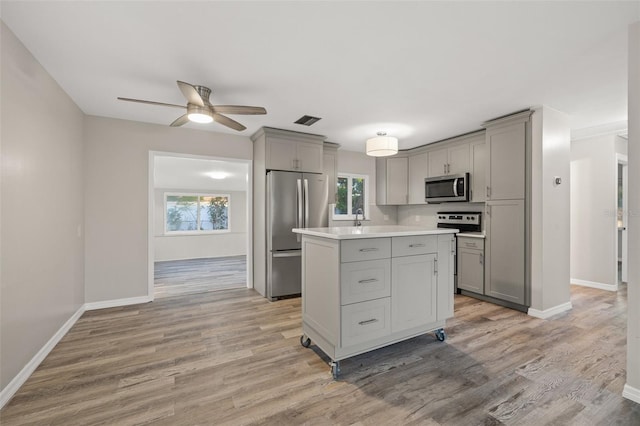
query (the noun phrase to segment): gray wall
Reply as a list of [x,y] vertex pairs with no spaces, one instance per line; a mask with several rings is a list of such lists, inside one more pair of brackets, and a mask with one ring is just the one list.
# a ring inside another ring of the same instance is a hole
[[616,225],[617,193],[617,164],[615,154],[615,135],[605,135],[571,142],[571,279],[612,286],[617,284]]
[[[640,245],[640,213],[640,190],[637,185],[630,185],[629,192],[629,270],[628,295],[627,359],[627,380],[625,388],[625,396],[629,397],[633,395],[634,400],[640,404]],[[629,182],[640,182],[640,21],[630,27],[629,44],[629,87],[628,106],[629,128]]]
[[[85,220],[86,224],[85,247],[85,268],[86,302],[105,301],[144,296],[148,295],[149,267],[148,239],[149,177],[149,151],[242,159],[252,159],[252,141],[246,136],[226,134],[90,116],[85,118]],[[123,212],[128,220],[122,220]]]
[[[571,181],[570,170],[571,146],[569,120],[568,114],[543,106],[535,109],[531,119],[532,124],[531,159],[531,275],[531,309],[543,312],[555,308],[569,308],[570,298],[570,191]],[[555,177],[561,178],[562,183],[558,185],[554,182]]]
[[0,55],[1,69],[1,196],[0,317],[0,387],[4,388],[25,366],[61,327],[84,303],[83,266],[83,124],[83,114],[79,109],[2,22]]

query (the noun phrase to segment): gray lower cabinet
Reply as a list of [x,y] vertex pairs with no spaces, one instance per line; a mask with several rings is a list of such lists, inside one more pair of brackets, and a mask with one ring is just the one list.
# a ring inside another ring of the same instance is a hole
[[525,200],[502,200],[486,202],[486,243],[485,250],[486,254],[485,271],[485,295],[520,305],[527,305],[526,295],[525,262]]
[[457,285],[459,289],[469,291],[480,294],[484,294],[484,239],[480,238],[464,237],[457,237]]

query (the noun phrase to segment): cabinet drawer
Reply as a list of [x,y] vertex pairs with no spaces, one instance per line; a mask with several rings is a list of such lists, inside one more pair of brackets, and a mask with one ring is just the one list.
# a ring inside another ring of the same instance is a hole
[[457,245],[460,250],[462,248],[484,250],[484,239],[480,238],[461,237],[457,237]]
[[388,335],[390,332],[390,298],[385,298],[348,305],[341,308],[342,317],[341,328],[341,334],[342,346],[345,347],[357,344]]
[[390,296],[391,287],[390,282],[391,273],[390,268],[391,263],[390,258],[370,261],[356,262],[345,263],[341,265],[341,304],[343,305],[381,298]]
[[396,257],[414,255],[419,255],[433,253],[437,253],[437,236],[423,235],[417,235],[419,236],[414,236],[392,237],[392,256]]
[[350,262],[368,260],[382,259],[391,257],[391,238],[368,238],[366,239],[347,240],[341,242],[341,262]]

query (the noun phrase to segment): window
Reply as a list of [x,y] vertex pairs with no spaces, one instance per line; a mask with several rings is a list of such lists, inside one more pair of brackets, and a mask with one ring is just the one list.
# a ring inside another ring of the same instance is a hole
[[364,175],[348,174],[339,173],[337,177],[336,199],[336,203],[333,216],[334,220],[347,220],[355,218],[355,213],[358,209],[362,209],[365,217],[369,217],[368,194],[368,176]]
[[175,233],[183,234],[224,232],[229,230],[229,219],[230,195],[226,194],[179,194],[165,193],[165,233],[170,234]]

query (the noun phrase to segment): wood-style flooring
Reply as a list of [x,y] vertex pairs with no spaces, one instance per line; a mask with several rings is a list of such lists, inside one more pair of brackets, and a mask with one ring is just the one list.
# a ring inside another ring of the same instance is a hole
[[548,320],[535,319],[522,313],[463,296],[455,297],[455,317],[447,322],[448,339],[441,343],[429,334],[343,361],[341,379],[333,381],[325,356],[313,345],[308,350],[299,344],[301,315],[299,298],[269,302],[247,288],[160,299],[152,303],[86,312],[0,413],[1,425],[119,425],[146,424],[169,425],[528,425],[640,425],[640,406],[620,396],[625,382],[626,334],[626,285],[617,293],[572,286],[573,310]]
[[154,262],[154,289],[156,298],[169,297],[180,295],[198,293],[234,288],[246,288],[247,282],[246,256],[233,256],[229,257],[194,259]]

